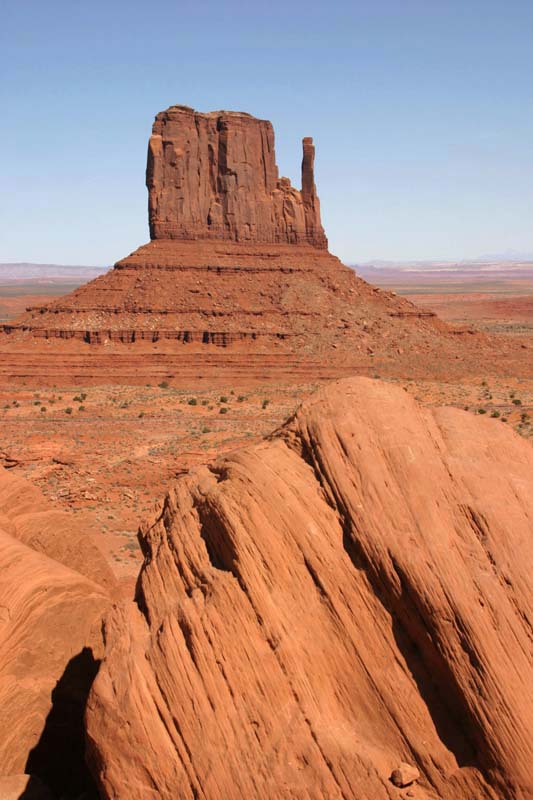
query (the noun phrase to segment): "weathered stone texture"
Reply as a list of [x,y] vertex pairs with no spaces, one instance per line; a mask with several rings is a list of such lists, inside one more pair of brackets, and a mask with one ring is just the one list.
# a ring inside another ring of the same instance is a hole
[[320,207],[314,182],[314,148],[311,137],[303,139],[302,191],[293,188],[288,178],[279,177],[275,159],[274,132],[271,123],[245,113],[224,111],[201,113],[185,106],[173,106],[157,115],[149,144],[147,171],[151,239],[217,239],[244,242],[306,244],[323,249],[327,248],[327,241],[320,220]]

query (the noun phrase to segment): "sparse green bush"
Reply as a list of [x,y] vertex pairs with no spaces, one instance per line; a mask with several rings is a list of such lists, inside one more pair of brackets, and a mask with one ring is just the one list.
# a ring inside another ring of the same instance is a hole
[[78,409],[79,412],[84,412],[86,410],[84,405],[80,405]]
[[479,414],[487,414],[486,409],[482,408],[479,408],[477,412]]
[[270,401],[269,400],[265,398],[262,402],[262,409],[266,409],[269,404]]
[[73,410],[72,407],[66,407],[65,409],[65,413],[69,415],[71,415]]
[[46,412],[47,410],[48,409],[44,406],[41,406],[40,411],[42,413]]
[[167,389],[169,385],[167,381],[163,381],[158,384],[159,388],[163,389]]
[[239,403],[240,402],[244,402],[246,399],[246,397],[242,395],[239,395],[237,399]]
[[221,414],[225,414],[227,413],[229,409],[226,407],[222,407],[219,409],[219,413]]
[[228,403],[228,397],[226,396],[222,396],[219,398],[219,402],[222,403]]
[[522,405],[522,401],[520,399],[516,398],[515,397],[512,401],[512,402],[515,406],[519,406]]
[[204,426],[201,430],[202,434],[206,434],[210,432],[210,430],[209,428]]
[[197,404],[197,399],[195,398],[191,398],[188,400],[188,404],[191,406],[196,406]]
[[500,412],[496,410],[494,410],[493,412],[492,410],[491,417],[494,418],[499,418],[500,416]]

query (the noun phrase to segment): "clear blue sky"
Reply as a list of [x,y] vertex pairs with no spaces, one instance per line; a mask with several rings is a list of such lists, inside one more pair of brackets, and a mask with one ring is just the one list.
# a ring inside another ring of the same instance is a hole
[[350,263],[376,258],[397,259],[460,258],[510,250],[533,252],[533,0],[371,0],[348,2],[279,2],[103,0],[4,0],[0,28],[0,260],[108,265],[148,240],[144,175],[147,141],[156,112],[179,102],[204,111],[219,109],[244,110],[274,122],[279,169],[299,186],[302,136],[313,135],[317,149],[317,182],[331,250]]

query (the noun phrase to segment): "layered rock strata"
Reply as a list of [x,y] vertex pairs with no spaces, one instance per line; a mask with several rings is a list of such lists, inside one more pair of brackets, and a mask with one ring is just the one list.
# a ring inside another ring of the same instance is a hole
[[238,452],[178,480],[168,494],[160,515],[140,533],[145,558],[134,603],[115,608],[106,622],[106,654],[88,703],[88,731],[91,762],[103,797],[124,800],[283,798],[376,800],[407,797],[448,800],[526,800],[532,796],[532,692],[530,567],[533,543],[533,450],[498,421],[480,419],[455,409],[424,409],[402,390],[360,377],[328,385],[307,402],[287,425],[265,442]]
[[[431,313],[417,308],[406,300],[368,285],[327,251],[314,176],[314,146],[309,136],[303,140],[302,190],[292,188],[288,180],[277,175],[272,124],[243,113],[217,112],[202,114],[183,106],[174,106],[157,115],[149,147],[147,173],[151,241],[117,263],[114,269],[70,294],[39,308],[34,308],[4,327],[0,342],[0,369],[14,379],[27,380],[39,373],[38,340],[47,340],[46,357],[54,371],[88,383],[101,380],[100,374],[107,372],[105,380],[143,381],[158,373],[158,348],[165,348],[170,375],[193,373],[207,380],[214,368],[235,374],[222,349],[238,353],[237,364],[247,374],[254,357],[264,378],[280,378],[292,372],[295,360],[309,379],[321,378],[325,370],[337,376],[358,368],[372,369],[376,355],[393,362],[407,349],[417,360],[435,363],[453,358],[461,343]],[[137,344],[145,354],[137,359],[134,379],[120,346]],[[97,345],[116,346],[116,370],[106,371],[106,353]]]

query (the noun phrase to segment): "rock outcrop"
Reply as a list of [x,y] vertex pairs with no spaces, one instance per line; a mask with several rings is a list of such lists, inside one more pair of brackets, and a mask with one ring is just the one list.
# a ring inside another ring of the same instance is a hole
[[327,242],[320,220],[320,207],[314,180],[314,149],[311,137],[303,139],[302,191],[294,190],[288,178],[279,178],[275,155],[273,127],[269,121],[258,119],[248,114],[228,111],[200,113],[186,106],[175,105],[157,115],[149,143],[146,179],[149,192],[150,235],[152,239],[211,239],[259,243],[306,244],[326,250]]
[[116,579],[111,568],[103,554],[98,547],[86,524],[76,516],[54,509],[39,489],[19,476],[0,468],[0,527],[22,543],[73,570],[111,591],[116,587]]
[[[531,727],[533,722],[530,570],[533,545],[533,450],[499,421],[476,418],[460,410],[422,408],[406,393],[385,383],[359,378],[328,385],[303,406],[287,425],[263,443],[240,451],[178,480],[167,495],[160,515],[139,535],[145,556],[135,602],[114,608],[106,623],[106,655],[90,695],[87,714],[90,756],[102,797],[117,800],[225,800],[289,798],[363,800],[410,797],[455,800],[526,800],[533,796]],[[390,780],[399,765],[412,771],[399,777],[412,784],[404,791]]]
[[110,592],[115,583],[111,571],[89,536],[85,539],[70,515],[48,509],[40,492],[18,477],[0,470],[0,773],[0,792],[7,797],[19,787],[23,797],[46,796],[38,783],[41,778],[57,796],[76,797],[93,785],[85,765],[83,719],[86,698],[104,648],[101,631],[102,618],[111,601]]
[[472,365],[495,360],[480,336],[457,337],[430,312],[418,309],[406,299],[372,287],[328,252],[314,178],[314,149],[311,138],[303,139],[302,190],[293,189],[287,179],[277,177],[272,124],[246,114],[225,111],[202,114],[180,105],[158,114],[150,142],[147,171],[151,241],[115,264],[114,269],[48,305],[34,308],[0,328],[0,377],[42,386],[48,382],[107,383],[139,383],[172,379],[209,381],[217,374],[225,381],[290,380],[296,374],[309,381],[363,372],[383,374],[403,361],[402,374],[440,370],[448,376],[469,359]]

